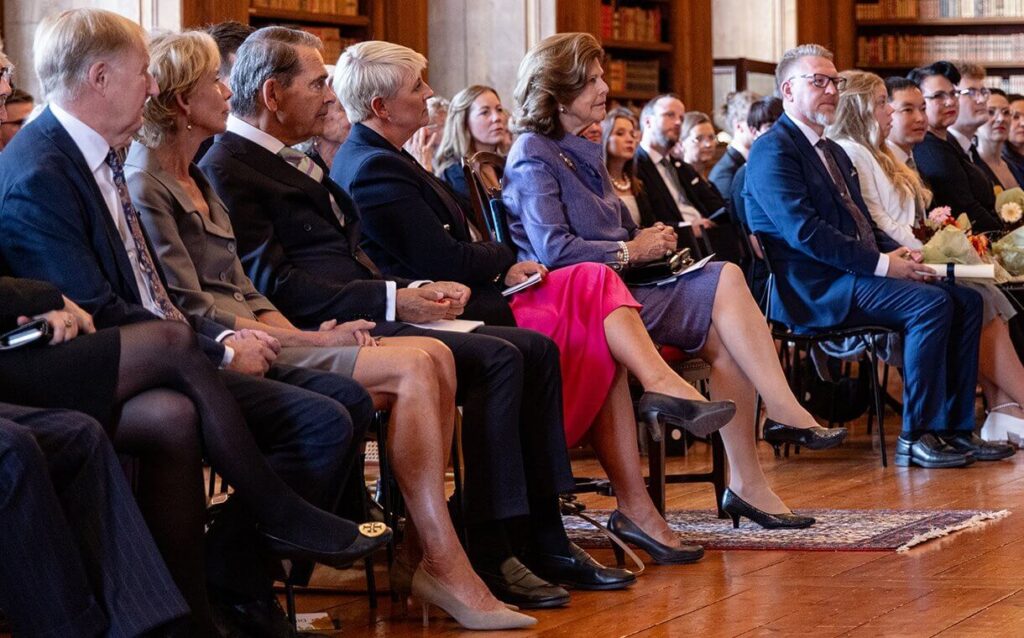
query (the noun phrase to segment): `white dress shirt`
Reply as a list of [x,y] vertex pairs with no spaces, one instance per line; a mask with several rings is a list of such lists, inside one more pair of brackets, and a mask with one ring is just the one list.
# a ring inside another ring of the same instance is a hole
[[957,142],[966,153],[970,156],[970,150],[973,143],[973,140],[955,129],[950,127],[946,130],[952,138]]
[[[231,114],[228,118],[227,130],[256,144],[277,155],[286,145],[276,138]],[[386,309],[385,320],[390,321],[396,321],[397,284],[393,281],[385,281],[386,289]],[[331,205],[337,216],[341,219],[340,209],[333,197],[329,192]],[[426,282],[415,282],[409,287],[416,287]],[[299,171],[299,169],[289,164],[294,170]]]
[[[676,169],[663,163],[664,155],[659,152],[648,144],[641,142],[641,146],[648,154],[661,176],[673,199],[677,204],[679,213],[682,220],[691,224],[698,223],[703,217],[687,198],[685,192],[680,186]],[[670,163],[675,163],[679,160],[670,160]]]
[[886,234],[902,245],[915,250],[920,250],[924,245],[915,237],[912,229],[916,219],[916,203],[914,198],[898,190],[884,173],[881,166],[866,147],[851,140],[843,139],[835,141],[847,152],[857,171],[862,195],[874,222]]
[[[814,149],[825,168],[827,174],[831,176],[823,150],[817,146],[818,141],[823,138],[809,126],[794,117],[789,118],[805,136]],[[889,264],[889,258],[887,254],[880,252],[878,261],[873,275],[883,277],[887,275]]]

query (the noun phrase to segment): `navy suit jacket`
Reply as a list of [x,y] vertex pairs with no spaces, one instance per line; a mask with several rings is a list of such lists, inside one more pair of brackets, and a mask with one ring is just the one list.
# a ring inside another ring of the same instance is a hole
[[[386,313],[386,286],[380,274],[359,248],[360,214],[350,197],[328,177],[321,184],[297,170],[282,158],[239,135],[229,132],[218,136],[199,166],[228,209],[236,236],[241,260],[247,274],[260,292],[266,296],[290,319],[301,327],[312,328],[329,319],[384,321]],[[332,195],[346,220],[343,228],[331,207]],[[397,281],[398,288],[409,282]]]
[[362,245],[382,270],[391,274],[411,278],[456,281],[469,286],[473,292],[463,317],[481,320],[493,325],[515,325],[511,311],[494,280],[500,279],[517,260],[513,251],[501,243],[490,241],[472,242],[469,230],[470,211],[459,208],[459,197],[443,182],[421,168],[412,157],[400,151],[373,130],[357,123],[335,158],[330,176],[357,202],[363,217],[365,236]]
[[[871,223],[878,251],[865,247],[857,238],[857,226],[820,157],[802,132],[786,114],[775,125],[755,142],[747,163],[744,195],[747,219],[752,231],[762,234],[776,276],[772,299],[772,318],[790,325],[818,328],[838,326],[845,320],[850,310],[855,276],[872,277],[881,253],[895,250],[900,246]],[[853,200],[870,222],[870,217],[860,192],[859,183],[851,161],[839,145],[829,141],[830,146]]]
[[[678,204],[665,184],[657,167],[643,147],[638,147],[635,159],[636,172],[646,188],[648,197],[655,219],[673,227],[682,220],[678,210]],[[714,218],[716,222],[729,222],[728,217],[721,214],[726,206],[725,200],[712,184],[702,179],[694,168],[688,164],[679,160],[673,160],[680,183],[688,200],[700,213],[704,218]]]
[[[46,109],[0,153],[0,252],[12,275],[51,281],[68,297],[92,314],[97,329],[159,319],[143,306],[129,257],[99,188],[78,147],[50,110]],[[212,339],[228,328],[204,318],[188,317],[199,336],[202,349],[218,366],[223,359],[224,347]],[[147,246],[154,259],[156,254],[147,237]],[[158,274],[167,285],[162,271],[156,263]]]
[[727,206],[732,205],[733,181],[738,171],[746,162],[744,156],[730,145],[709,172],[709,179],[724,199]]

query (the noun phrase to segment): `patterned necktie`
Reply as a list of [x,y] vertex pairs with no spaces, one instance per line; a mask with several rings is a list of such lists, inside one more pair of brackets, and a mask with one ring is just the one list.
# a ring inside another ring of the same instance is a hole
[[872,227],[865,214],[856,204],[853,200],[845,180],[830,147],[825,138],[821,138],[815,145],[822,151],[828,171],[835,185],[839,191],[841,198],[854,221],[858,231],[858,238],[865,246],[877,251],[878,250]]
[[301,172],[321,184],[325,175],[323,171],[309,156],[302,152],[286,146],[281,149],[278,154]]
[[[914,227],[916,228],[923,227],[925,223],[926,213],[922,202],[916,194],[910,195],[914,197],[915,207],[915,216]],[[912,156],[908,156],[906,162],[906,166],[916,173],[917,172],[916,163]]]
[[114,149],[110,149],[105,159],[106,164],[112,169],[114,184],[117,190],[124,217],[136,250],[138,266],[142,272],[144,280],[148,285],[150,295],[162,313],[164,319],[187,322],[186,318],[173,304],[159,276],[143,235],[138,213],[131,201],[124,174],[123,164]]

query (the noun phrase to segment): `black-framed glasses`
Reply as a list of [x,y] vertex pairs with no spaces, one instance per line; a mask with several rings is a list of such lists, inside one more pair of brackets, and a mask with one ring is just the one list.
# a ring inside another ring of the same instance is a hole
[[845,90],[847,83],[847,79],[839,76],[830,76],[818,73],[812,74],[803,74],[792,76],[810,80],[810,83],[818,89],[826,89],[830,82],[835,86],[837,92],[841,92]]
[[976,102],[981,102],[982,100],[986,100],[990,97],[991,93],[990,89],[986,88],[967,88],[956,91],[959,96],[966,96]]

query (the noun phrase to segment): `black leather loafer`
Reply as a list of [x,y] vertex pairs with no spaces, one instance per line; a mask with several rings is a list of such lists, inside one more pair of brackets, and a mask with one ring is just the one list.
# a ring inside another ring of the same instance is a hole
[[960,453],[969,453],[978,461],[994,461],[1003,459],[1013,456],[1016,450],[1013,446],[1003,443],[987,442],[972,432],[968,433],[965,432],[939,436],[947,446]]
[[926,433],[914,442],[900,435],[896,443],[895,465],[904,467],[915,465],[925,468],[939,469],[964,467],[974,462],[974,456],[969,452],[961,452],[949,446],[933,433]]
[[563,588],[553,584],[537,576],[517,558],[511,557],[503,562],[497,570],[473,567],[481,579],[498,599],[505,603],[510,604],[522,609],[538,609],[560,607],[570,603],[570,594]]
[[[633,544],[646,552],[658,564],[683,564],[695,562],[701,559],[704,554],[704,548],[698,545],[682,545],[678,548],[665,545],[654,539],[647,534],[627,517],[616,509],[609,518],[607,525],[607,529],[624,541]],[[622,551],[616,544],[615,548],[617,559]],[[624,561],[620,559],[618,564],[622,565]]]
[[827,429],[820,426],[816,426],[809,428],[799,428],[788,425],[766,418],[763,430],[763,439],[774,447],[786,444],[794,444],[812,450],[821,450],[831,448],[840,444],[847,438],[848,432],[845,427]]
[[306,560],[340,568],[349,566],[355,561],[379,549],[389,542],[392,536],[392,531],[382,523],[373,522],[359,524],[356,538],[348,546],[331,551],[312,549],[275,536],[263,530],[262,535],[268,550],[276,556],[296,560]]
[[247,636],[255,638],[296,638],[296,632],[277,599],[274,597],[267,600],[232,604],[224,602],[211,602],[211,609],[217,629],[227,636]]
[[605,567],[576,545],[570,542],[570,556],[546,554],[537,554],[531,557],[528,563],[532,570],[541,577],[567,587],[584,590],[610,590],[623,589],[635,583],[637,577],[629,570]]

